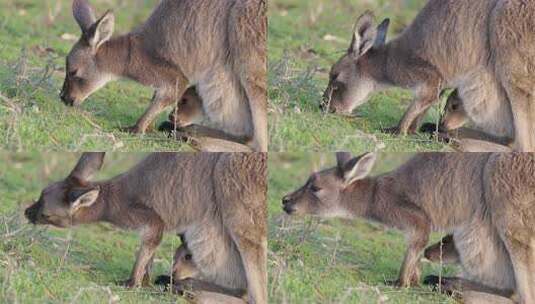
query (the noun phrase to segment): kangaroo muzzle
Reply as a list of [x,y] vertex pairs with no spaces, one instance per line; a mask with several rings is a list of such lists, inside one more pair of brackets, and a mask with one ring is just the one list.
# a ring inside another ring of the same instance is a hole
[[294,213],[296,211],[295,204],[291,199],[290,197],[286,196],[282,199],[283,209],[286,213],[290,215]]
[[70,96],[67,81],[65,81],[63,85],[62,89],[60,93],[60,98],[65,105],[70,106],[74,106],[75,103],[73,98]]
[[38,201],[26,209],[24,215],[25,213],[25,217],[29,220],[30,223],[35,224],[37,223],[39,213],[41,209],[42,205],[43,204]]

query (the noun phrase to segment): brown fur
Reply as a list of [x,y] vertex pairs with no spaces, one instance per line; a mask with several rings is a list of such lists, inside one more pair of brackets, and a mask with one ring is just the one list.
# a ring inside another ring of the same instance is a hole
[[[478,103],[475,102],[469,103],[470,107],[468,110],[456,89],[448,98],[444,113],[441,119],[440,130],[453,135],[462,145],[466,146],[465,139],[471,139],[486,142],[481,144],[482,148],[478,151],[465,148],[464,152],[482,152],[484,146],[493,144],[505,146],[501,147],[491,146],[490,152],[496,151],[498,152],[510,150],[508,147],[513,145],[513,138],[514,134],[512,117],[508,108],[494,107],[494,103],[489,103],[484,100]],[[464,128],[463,126],[469,122],[477,128],[475,129]],[[467,113],[469,109],[471,114]]]
[[187,90],[169,115],[169,120],[163,123],[159,126],[159,130],[169,132],[179,139],[189,141],[193,146],[201,151],[208,152],[251,152],[251,149],[244,145],[250,140],[245,136],[235,136],[214,128],[204,126],[200,124],[205,120],[205,116],[201,98],[196,91],[196,87],[192,87]]
[[391,87],[400,87],[412,90],[416,96],[396,130],[401,133],[415,132],[422,118],[444,88],[453,87],[458,88],[461,98],[470,104],[488,96],[494,97],[487,102],[502,104],[506,100],[513,118],[515,151],[535,151],[535,100],[533,100],[535,46],[535,1],[474,0],[470,1],[446,0],[430,0],[420,12],[413,22],[401,35],[385,44],[385,38],[388,26],[388,19],[376,28],[371,13],[366,13],[358,19],[351,45],[347,53],[331,69],[329,84],[325,92],[325,98],[331,111],[346,113],[365,102],[370,94]]
[[[509,256],[502,243],[494,232],[478,226],[474,226],[469,229],[464,229],[455,235],[449,235],[445,237],[439,242],[425,249],[424,256],[433,262],[437,262],[453,264],[460,263],[464,269],[464,273],[462,277],[444,277],[440,278],[432,275],[425,278],[424,283],[436,286],[441,285],[440,291],[450,294],[461,294],[467,291],[474,291],[493,294],[503,297],[510,298],[513,296],[513,291],[515,284],[514,274]],[[473,278],[477,278],[478,282],[474,282]]]
[[[469,153],[426,153],[416,156],[396,170],[377,177],[368,177],[375,160],[374,153],[351,159],[347,154],[338,154],[338,166],[313,174],[303,187],[283,199],[284,209],[291,214],[310,214],[322,217],[361,217],[380,222],[406,232],[408,239],[408,249],[400,272],[399,285],[408,286],[419,283],[419,259],[428,241],[430,232],[434,230],[453,232],[456,242],[459,238],[466,248],[459,251],[463,265],[474,262],[472,254],[486,250],[486,257],[478,261],[485,263],[477,269],[468,267],[470,278],[477,283],[485,283],[489,277],[500,277],[504,284],[494,287],[503,288],[510,283],[512,274],[507,275],[499,269],[514,273],[515,291],[519,296],[519,303],[532,303],[535,299],[534,290],[529,287],[535,284],[534,252],[535,194],[535,155],[526,153],[487,154]],[[478,237],[487,239],[485,248],[478,247],[469,241]]]
[[453,235],[449,235],[444,237],[441,241],[434,244],[426,248],[424,252],[425,257],[432,262],[451,264],[455,264],[461,261],[453,239]]
[[76,168],[67,179],[53,184],[44,189],[38,202],[26,210],[26,215],[31,222],[38,224],[48,224],[65,227],[102,221],[111,223],[121,228],[141,231],[142,244],[130,279],[126,282],[127,286],[139,286],[150,271],[151,261],[165,231],[173,231],[183,235],[196,265],[206,282],[232,288],[238,284],[248,291],[249,303],[267,303],[267,282],[266,261],[267,257],[266,216],[266,153],[154,153],[127,172],[107,181],[93,182],[87,179],[101,166],[103,153],[88,153],[83,155]]
[[249,146],[257,151],[267,151],[266,38],[267,23],[265,14],[266,6],[263,0],[224,0],[220,1],[202,0],[162,0],[144,24],[128,34],[112,38],[114,18],[110,11],[96,21],[93,10],[85,0],[73,0],[73,13],[84,34],[73,47],[67,58],[67,74],[61,96],[67,104],[78,105],[92,93],[109,81],[119,77],[130,78],[146,86],[155,87],[155,92],[151,105],[130,131],[142,134],[158,114],[181,97],[190,86],[195,86],[202,99],[205,116],[214,128],[239,137],[247,137]]
[[[172,270],[173,286],[174,290],[187,288],[191,283],[196,287],[188,289],[199,290],[203,292],[214,292],[232,297],[239,298],[246,300],[246,279],[241,268],[236,261],[229,260],[227,264],[228,266],[230,264],[228,272],[237,274],[238,280],[234,280],[234,283],[232,284],[235,288],[224,287],[216,284],[203,281],[202,273],[194,262],[192,252],[188,249],[186,244],[183,244],[177,248],[174,256]],[[169,277],[161,276],[158,280],[166,279],[167,284],[170,283]],[[239,257],[239,253],[232,257],[235,258]],[[200,292],[197,297],[201,296]]]

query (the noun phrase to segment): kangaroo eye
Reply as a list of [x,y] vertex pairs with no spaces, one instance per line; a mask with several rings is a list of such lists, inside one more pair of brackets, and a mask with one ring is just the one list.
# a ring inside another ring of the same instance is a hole
[[459,105],[457,104],[452,104],[451,108],[453,111],[457,111],[459,109]]
[[71,70],[73,71],[69,71],[68,74],[69,77],[76,77],[77,75],[78,70]]
[[188,261],[192,259],[192,255],[190,254],[186,254],[185,256],[185,260]]
[[321,188],[315,185],[311,185],[310,188],[313,192],[318,192],[322,189]]

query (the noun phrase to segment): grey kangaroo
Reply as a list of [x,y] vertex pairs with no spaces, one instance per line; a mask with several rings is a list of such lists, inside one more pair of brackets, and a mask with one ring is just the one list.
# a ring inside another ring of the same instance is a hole
[[[535,34],[535,1],[475,0],[469,1],[447,0],[429,0],[410,26],[397,37],[386,43],[386,37],[389,24],[388,18],[376,27],[372,13],[367,12],[358,18],[348,52],[331,68],[329,84],[324,94],[323,108],[327,106],[331,112],[346,113],[366,102],[371,94],[393,86],[412,90],[415,97],[399,124],[393,131],[403,134],[416,132],[422,118],[444,88],[458,88],[461,98],[468,103],[476,102],[487,96],[496,97],[488,102],[506,102],[513,117],[514,149],[520,151],[535,151],[535,102],[533,97],[535,50],[532,38]],[[488,78],[488,82],[479,82],[483,78]]]
[[109,11],[97,19],[93,10],[86,0],[73,0],[73,15],[82,31],[81,39],[74,45],[66,59],[66,76],[60,98],[68,105],[79,105],[90,95],[110,81],[122,77],[129,78],[156,89],[150,106],[136,124],[127,130],[137,133],[143,133],[159,113],[176,102],[190,86],[195,86],[202,99],[204,112],[207,118],[215,128],[233,135],[247,137],[249,146],[256,151],[267,151],[266,38],[266,3],[261,0],[164,0],[160,2],[146,22],[130,33],[112,38],[115,16]]
[[[441,291],[446,293],[455,295],[467,291],[474,291],[492,294],[507,298],[512,298],[515,284],[514,275],[509,256],[502,243],[498,239],[496,233],[484,230],[480,227],[472,227],[478,233],[466,233],[456,235],[455,239],[453,235],[446,235],[441,241],[426,248],[424,256],[432,262],[448,264],[461,264],[464,270],[463,277],[439,277],[435,275],[430,275],[423,280],[425,284],[437,286],[441,284]],[[469,277],[478,277],[485,283],[477,283],[465,278]],[[495,246],[499,243],[499,247],[488,250],[489,246]],[[508,301],[503,300],[504,304]]]
[[[248,303],[267,303],[267,281],[266,262],[267,258],[266,213],[266,153],[156,153],[150,155],[129,171],[109,180],[98,182],[90,180],[103,164],[104,153],[87,153],[82,155],[77,165],[67,178],[45,188],[37,202],[26,210],[26,216],[32,223],[62,227],[99,222],[108,222],[121,228],[140,230],[142,242],[130,277],[124,284],[129,287],[141,286],[143,282],[148,282],[152,259],[165,231],[172,231],[182,235],[190,250],[196,267],[200,270],[204,281],[232,288],[233,280],[245,277],[245,282],[239,281],[248,294]],[[228,261],[233,261],[232,269],[240,269],[240,273],[228,273]]]
[[[194,290],[200,289],[204,292],[218,293],[230,297],[235,297],[234,301],[238,301],[246,296],[246,278],[240,265],[239,254],[230,255],[226,270],[227,278],[226,283],[223,279],[221,282],[211,282],[203,281],[203,273],[194,262],[192,252],[188,249],[187,244],[183,243],[177,249],[174,256],[171,277],[163,275],[158,277],[155,284],[166,285],[173,283],[172,287],[175,292],[182,293],[188,293],[188,285],[191,284]],[[195,297],[197,298],[202,297],[202,292]],[[234,286],[232,288],[222,286]],[[196,279],[192,281],[188,279]]]
[[[484,250],[488,251],[480,269],[471,271],[469,279],[482,285],[492,283],[489,277],[502,283],[498,286],[488,286],[499,289],[512,288],[519,298],[519,303],[535,303],[535,267],[533,262],[535,238],[535,155],[526,153],[424,153],[416,156],[394,171],[375,177],[368,177],[376,160],[376,154],[367,154],[354,158],[348,153],[337,153],[337,166],[311,175],[304,186],[283,198],[283,209],[290,214],[302,215],[307,214],[323,217],[366,218],[402,230],[408,236],[408,247],[397,284],[404,287],[418,284],[420,277],[419,262],[432,230],[452,232],[456,241],[460,240],[467,249],[459,251],[463,264],[474,252],[481,251],[481,247],[476,247],[468,240],[480,237],[487,240]],[[478,298],[466,298],[472,294],[481,295],[480,290],[468,291],[463,294],[467,302],[477,303]],[[486,300],[492,295],[485,295]]]
[[[494,144],[498,145],[491,148],[494,151],[502,151],[506,152],[513,143],[514,130],[513,127],[513,118],[509,106],[505,100],[496,100],[490,97],[466,103],[460,97],[456,89],[449,97],[447,101],[444,113],[442,117],[439,129],[443,132],[451,133],[461,141],[465,139],[471,139],[483,141],[481,146]],[[470,129],[463,126],[469,122],[476,129]],[[468,152],[478,152],[473,149],[464,149]]]
[[[173,133],[179,139],[191,140],[191,138],[200,140],[204,138],[204,140],[217,145],[215,151],[226,152],[247,152],[247,147],[240,147],[240,144],[247,144],[248,138],[244,136],[234,136],[223,131],[201,125],[206,119],[201,98],[196,91],[196,87],[190,87],[184,94],[169,115],[168,120],[164,122],[159,126],[159,130]],[[226,145],[218,143],[217,139],[225,141],[227,146],[230,146],[229,151],[222,151]],[[204,141],[201,146],[202,150],[208,150],[208,144]],[[187,128],[187,134],[181,131]]]

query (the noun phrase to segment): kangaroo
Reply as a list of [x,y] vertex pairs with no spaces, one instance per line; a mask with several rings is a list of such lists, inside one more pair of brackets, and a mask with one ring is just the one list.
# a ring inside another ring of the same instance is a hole
[[[222,141],[228,141],[227,145],[232,145],[228,152],[251,152],[245,147],[240,147],[239,144],[247,144],[248,138],[244,136],[239,137],[214,128],[206,127],[200,124],[205,120],[205,116],[201,98],[196,91],[195,86],[186,91],[169,115],[169,120],[162,123],[159,127],[159,131],[175,132],[176,137],[180,139],[181,135],[186,141],[193,137],[193,140],[204,138],[214,142],[218,139]],[[220,151],[223,152],[225,146],[224,143],[217,146],[214,152]],[[207,143],[202,143],[201,149],[205,151],[209,150]]]
[[66,59],[66,76],[60,97],[67,105],[78,106],[89,96],[107,83],[121,77],[132,79],[143,85],[155,88],[155,92],[150,106],[133,127],[126,129],[134,133],[144,133],[155,117],[182,96],[188,87],[195,86],[202,101],[205,116],[217,129],[233,135],[248,137],[248,146],[257,151],[267,151],[266,41],[267,18],[265,0],[165,0],[160,2],[146,22],[132,32],[113,38],[114,15],[109,11],[97,20],[88,0],[73,0],[73,16],[83,32],[81,38],[72,48]]
[[[366,12],[357,19],[349,49],[331,68],[329,82],[324,94],[323,108],[332,112],[345,114],[366,102],[371,94],[394,86],[412,90],[415,97],[394,132],[404,134],[416,132],[423,117],[430,106],[437,100],[443,88],[457,88],[461,98],[469,103],[481,100],[480,95],[496,93],[504,98],[493,102],[504,100],[509,108],[508,112],[513,113],[514,149],[520,151],[535,151],[535,102],[533,98],[535,51],[532,38],[535,34],[535,1],[476,0],[470,1],[442,0],[429,0],[411,25],[397,37],[386,43],[389,18],[376,26],[372,12]],[[491,80],[484,83],[479,82],[483,78]]]
[[200,289],[204,292],[214,292],[232,297],[243,298],[246,294],[246,279],[240,266],[239,265],[239,254],[235,254],[231,256],[234,259],[229,261],[227,273],[235,273],[239,274],[239,279],[234,281],[233,285],[238,288],[230,288],[221,286],[214,283],[210,283],[202,281],[202,273],[193,260],[192,252],[188,249],[186,244],[183,244],[178,247],[173,258],[172,275],[172,282],[171,281],[171,277],[163,275],[158,277],[155,283],[161,285],[169,285],[173,282],[175,291],[180,288],[179,286],[192,284],[191,279],[195,279],[194,284],[202,284],[202,288],[193,288],[196,289]]
[[[470,108],[466,107],[464,102],[459,96],[456,89],[449,97],[447,101],[444,113],[442,117],[439,129],[444,132],[448,132],[455,133],[456,129],[460,131],[457,137],[461,138],[470,138],[489,142],[508,147],[513,144],[513,138],[514,134],[513,125],[513,118],[508,105],[503,101],[495,100],[491,102],[487,99],[474,102],[466,103]],[[475,130],[462,127],[469,122],[477,128]]]
[[[509,256],[502,243],[495,234],[477,227],[472,227],[472,233],[461,233],[456,235],[457,242],[456,243],[453,235],[447,235],[441,241],[426,248],[424,256],[432,262],[441,262],[447,264],[461,264],[464,270],[463,277],[459,278],[455,277],[444,277],[440,278],[434,275],[427,276],[424,280],[424,284],[438,286],[440,283],[442,292],[450,294],[456,294],[461,293],[466,290],[493,294],[508,298],[512,297],[515,284],[514,275]],[[484,283],[476,283],[469,278],[480,278]],[[490,246],[499,246],[490,250],[486,250]]]
[[[138,287],[149,275],[153,257],[165,231],[172,231],[182,235],[192,254],[193,260],[205,281],[232,288],[238,284],[248,292],[248,303],[267,303],[267,281],[266,262],[267,258],[266,213],[266,153],[153,153],[129,171],[106,181],[94,182],[90,179],[102,165],[104,153],[87,153],[82,155],[77,165],[67,178],[44,188],[38,201],[24,212],[31,223],[67,227],[104,221],[125,229],[140,230],[142,242],[130,277],[124,284],[128,287]],[[227,269],[240,270],[231,273]]]
[[[327,218],[337,217],[350,218],[361,217],[382,223],[405,232],[408,239],[408,247],[397,282],[398,286],[407,287],[418,283],[420,278],[419,262],[432,230],[453,232],[455,240],[463,238],[468,249],[472,246],[468,240],[480,237],[487,239],[484,250],[488,251],[484,262],[492,265],[481,269],[496,267],[490,259],[500,262],[502,266],[493,270],[507,269],[508,260],[514,273],[514,292],[519,295],[519,303],[535,303],[535,269],[531,260],[533,256],[535,209],[535,155],[526,153],[427,153],[419,154],[394,171],[375,177],[368,177],[376,160],[376,154],[370,153],[354,158],[348,153],[337,153],[337,166],[311,175],[305,185],[283,198],[283,208],[288,214],[303,215],[307,214]],[[473,271],[474,281],[484,285],[488,278]],[[461,261],[465,264],[465,258],[471,255],[470,251],[459,250]],[[510,278],[502,278],[504,284],[511,283]],[[501,289],[506,285],[490,286]],[[503,273],[493,272],[495,278]]]

